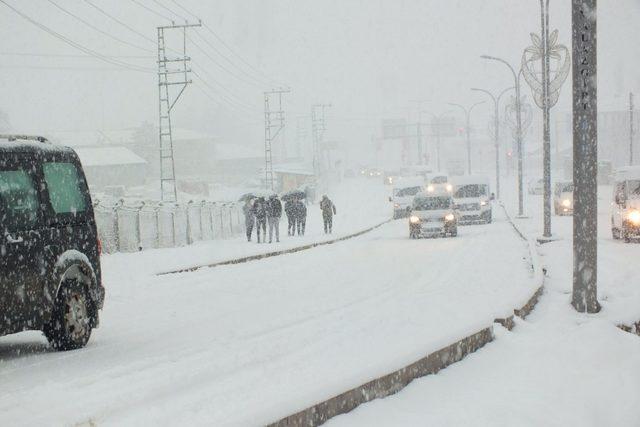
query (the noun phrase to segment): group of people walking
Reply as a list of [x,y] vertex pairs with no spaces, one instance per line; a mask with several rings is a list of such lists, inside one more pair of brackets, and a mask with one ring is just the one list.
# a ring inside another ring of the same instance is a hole
[[[248,198],[243,207],[245,222],[247,241],[251,242],[254,227],[256,230],[256,235],[258,243],[265,242],[267,237],[267,225],[269,232],[268,237],[271,244],[275,235],[276,242],[279,242],[279,226],[283,210],[282,202],[278,199],[277,195],[274,194],[265,199],[266,197]],[[285,201],[284,208],[284,212],[287,217],[288,226],[287,231],[288,236],[301,235],[305,235],[307,212],[307,206],[302,200],[295,198],[290,198]],[[324,194],[320,203],[320,208],[322,212],[325,233],[328,234],[332,233],[332,223],[333,217],[336,213],[336,208],[332,201]]]

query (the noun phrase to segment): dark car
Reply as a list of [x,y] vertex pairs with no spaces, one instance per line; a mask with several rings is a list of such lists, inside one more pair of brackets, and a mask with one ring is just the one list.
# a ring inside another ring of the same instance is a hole
[[45,138],[13,135],[0,135],[0,213],[2,233],[0,237],[0,311],[0,336],[27,330],[42,330],[52,346],[60,351],[83,347],[88,342],[92,329],[99,325],[99,311],[103,305],[105,292],[101,282],[100,249],[90,195],[80,161],[72,149],[51,144]]

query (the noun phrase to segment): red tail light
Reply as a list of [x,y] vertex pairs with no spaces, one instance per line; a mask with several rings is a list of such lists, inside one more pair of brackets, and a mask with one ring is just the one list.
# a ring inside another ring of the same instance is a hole
[[102,243],[100,239],[97,239],[97,243],[98,255],[100,256],[102,253]]

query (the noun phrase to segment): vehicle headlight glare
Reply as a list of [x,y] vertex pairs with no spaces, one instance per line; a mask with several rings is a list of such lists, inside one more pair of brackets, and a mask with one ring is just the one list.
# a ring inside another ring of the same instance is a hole
[[419,223],[420,222],[420,218],[416,216],[411,216],[409,220],[410,220],[410,223],[415,224]]
[[445,218],[446,221],[452,221],[456,218],[455,217],[452,213],[450,213],[446,215]]
[[433,192],[434,190],[434,186],[432,185],[428,185],[427,188],[427,192]]
[[562,202],[562,206],[568,208],[571,206],[571,200],[568,199],[564,199]]
[[483,200],[483,201],[480,202],[481,207],[482,206],[486,206],[487,204],[487,202]]
[[398,203],[394,203],[394,208],[400,208],[400,205]]
[[446,191],[448,192],[452,192],[453,190],[453,186],[451,184],[447,184],[446,187]]
[[627,216],[629,221],[635,225],[640,225],[640,211],[636,210],[632,210]]

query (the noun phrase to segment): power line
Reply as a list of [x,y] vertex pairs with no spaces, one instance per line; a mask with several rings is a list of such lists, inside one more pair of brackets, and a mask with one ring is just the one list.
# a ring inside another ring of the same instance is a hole
[[110,64],[136,71],[148,73],[155,72],[155,71],[149,68],[141,67],[121,61],[110,58],[88,48],[87,48],[60,34],[48,27],[36,21],[11,5],[4,0],[0,0],[0,2],[27,21],[38,27],[43,31],[71,46],[87,54]]
[[[206,86],[220,97],[228,102],[230,106],[252,114],[261,112],[254,107],[241,101],[232,93],[227,89],[223,86],[214,81],[215,84],[219,89],[214,88],[213,85],[206,80],[196,71],[192,70],[193,75]],[[218,92],[220,91],[226,92],[230,95]]]
[[163,19],[165,19],[171,22],[174,20],[150,8],[137,0],[130,0],[134,3],[140,7],[141,7],[153,14]]
[[156,45],[156,40],[153,39],[147,36],[128,25],[117,18],[106,12],[106,11],[92,3],[92,2],[88,0],[83,0],[88,4],[105,16],[109,18],[123,27],[136,34],[146,40]]
[[[234,56],[243,64],[254,72],[264,77],[268,81],[272,84],[276,83],[275,84],[279,86],[283,86],[281,83],[264,73],[264,72],[247,61],[239,54],[215,32],[210,28],[207,24],[203,23],[203,27],[210,33]],[[176,5],[185,12],[190,15],[194,17],[199,18],[198,17],[182,5],[175,0],[169,0]]]
[[167,11],[171,14],[174,15],[183,20],[186,21],[186,19],[182,16],[176,13],[161,3],[157,0],[151,0],[155,3],[162,8]]
[[[0,56],[12,56],[35,57],[48,57],[71,58],[93,58],[89,55],[71,54],[63,54],[47,53],[25,52],[0,52]],[[104,55],[105,57],[112,58],[142,59],[156,59],[156,56],[142,55]]]
[[131,47],[150,53],[154,53],[154,51],[123,40],[111,34],[96,27],[87,21],[66,9],[61,6],[52,0],[46,0],[51,4],[63,12],[84,24],[88,27],[99,33],[104,35],[116,41]]
[[257,87],[262,88],[263,85],[259,82],[251,81],[245,79],[237,75],[237,74],[230,70],[225,66],[221,64],[204,49],[190,37],[187,37],[187,40],[192,44],[200,51],[210,60],[218,67],[232,76],[238,80],[247,84],[253,85]]

